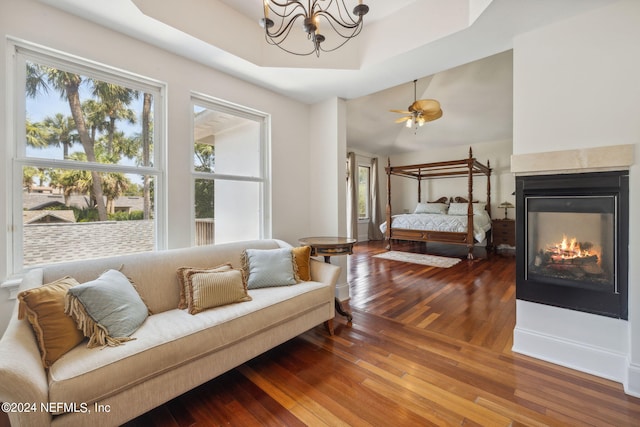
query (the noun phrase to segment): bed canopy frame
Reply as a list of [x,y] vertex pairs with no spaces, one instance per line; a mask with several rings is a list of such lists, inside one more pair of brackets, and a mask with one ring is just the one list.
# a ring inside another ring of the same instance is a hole
[[[487,176],[486,199],[486,209],[490,216],[491,210],[491,189],[490,180],[491,170],[489,160],[485,166],[473,157],[472,149],[469,147],[469,157],[465,159],[401,166],[391,166],[389,158],[386,169],[387,175],[387,195],[385,240],[387,240],[387,249],[391,250],[392,240],[447,243],[452,244],[466,245],[468,249],[468,259],[474,259],[473,250],[475,246],[473,228],[473,204],[468,203],[467,218],[467,232],[449,232],[392,228],[391,185],[391,176],[398,176],[416,180],[418,184],[418,202],[421,202],[421,184],[423,180],[440,178],[467,177],[468,185],[468,190],[466,199],[462,197],[451,198],[451,201],[465,202],[473,202],[473,179],[475,175]],[[448,201],[444,197],[436,201],[443,202]]]

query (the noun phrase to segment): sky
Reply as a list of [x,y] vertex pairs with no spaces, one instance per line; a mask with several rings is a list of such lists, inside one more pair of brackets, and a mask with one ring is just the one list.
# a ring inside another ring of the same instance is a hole
[[[46,92],[41,91],[35,98],[27,97],[25,102],[26,112],[26,117],[33,123],[42,121],[47,117],[54,117],[58,112],[70,117],[70,108],[66,98],[62,99],[57,91],[53,90]],[[35,148],[26,146],[27,156],[41,158],[63,160],[63,148],[53,146],[45,148]],[[133,125],[119,120],[116,125],[118,129],[124,132],[126,136],[132,136],[141,132],[139,121]],[[83,84],[80,88],[80,98],[82,102],[88,99],[92,99],[91,92],[87,85]],[[142,97],[133,101],[129,108],[133,109],[140,117],[142,109]],[[81,144],[77,143],[70,148],[70,153],[77,152],[84,152]],[[124,158],[119,163],[125,165],[135,165],[135,160]],[[140,175],[127,175],[133,182],[141,182]]]

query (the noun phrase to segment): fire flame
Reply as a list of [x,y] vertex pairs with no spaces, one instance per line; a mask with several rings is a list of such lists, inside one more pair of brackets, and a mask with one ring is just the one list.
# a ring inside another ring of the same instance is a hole
[[569,238],[564,234],[561,242],[553,244],[547,247],[547,251],[551,253],[553,258],[557,260],[565,260],[591,256],[595,255],[599,257],[600,254],[591,247],[591,244],[585,245],[589,247],[581,247],[576,237]]

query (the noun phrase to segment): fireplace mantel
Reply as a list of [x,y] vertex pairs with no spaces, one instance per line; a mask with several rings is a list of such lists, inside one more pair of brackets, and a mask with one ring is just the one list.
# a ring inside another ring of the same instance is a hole
[[634,145],[620,145],[537,153],[511,155],[511,172],[517,176],[549,174],[565,174],[589,172],[601,172],[628,169],[634,162]]

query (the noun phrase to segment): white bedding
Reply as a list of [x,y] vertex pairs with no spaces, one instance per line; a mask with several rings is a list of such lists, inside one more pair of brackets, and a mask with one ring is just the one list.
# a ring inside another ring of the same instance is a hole
[[[420,213],[418,214],[402,214],[392,216],[392,228],[399,228],[417,230],[424,230],[450,232],[467,232],[467,215],[429,214]],[[473,215],[474,227],[474,237],[477,242],[482,242],[486,237],[486,233],[491,227],[491,219],[485,211],[480,214]],[[379,226],[382,233],[386,233],[386,221]]]

